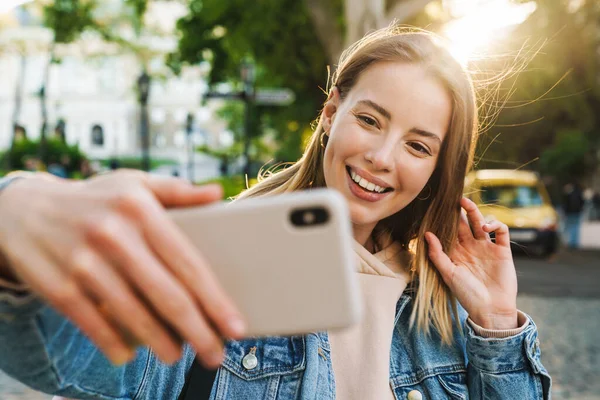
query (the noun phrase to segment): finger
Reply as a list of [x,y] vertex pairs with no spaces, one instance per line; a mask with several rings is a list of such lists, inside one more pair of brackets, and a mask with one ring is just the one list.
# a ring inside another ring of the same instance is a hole
[[180,178],[168,177],[152,175],[147,175],[145,182],[146,185],[152,192],[163,206],[168,208],[173,207],[180,207],[196,205],[202,205],[221,200],[223,197],[223,190],[220,184],[211,184],[199,186],[195,186]]
[[498,221],[493,221],[488,223],[483,226],[483,230],[488,233],[495,232],[495,243],[501,246],[506,247],[510,247],[510,238],[509,229],[507,225]]
[[440,273],[441,276],[448,286],[450,286],[452,282],[454,273],[456,267],[444,251],[441,243],[435,234],[428,232],[424,234],[429,246],[429,257]]
[[485,219],[478,208],[475,203],[468,199],[463,197],[461,200],[461,207],[466,211],[468,220],[474,237],[479,240],[484,239],[489,239],[488,234],[481,228],[485,223]]
[[36,265],[34,270],[26,268],[22,265],[18,267],[20,277],[28,284],[32,291],[38,294],[57,310],[70,320],[115,364],[119,365],[128,361],[134,356],[134,352],[130,349],[112,325],[100,314],[91,301],[72,280],[71,280],[52,262],[52,258],[36,251],[28,251],[26,261],[28,265]]
[[135,286],[162,319],[175,329],[181,338],[191,343],[196,350],[200,359],[209,367],[218,367],[222,361],[223,355],[222,342],[206,320],[201,310],[183,285],[179,283],[166,267],[155,257],[138,231],[132,225],[122,222],[116,217],[104,219],[101,226],[89,233],[90,241],[94,243],[113,258],[131,284]]
[[467,217],[461,210],[460,215],[459,225],[458,232],[458,238],[460,242],[467,242],[474,239],[474,237],[468,222]]
[[58,232],[53,229],[41,229],[39,241],[44,250],[53,258],[55,263],[63,267],[64,275],[78,283],[84,292],[94,298],[100,312],[120,331],[123,341],[133,347],[140,342],[153,348],[156,353],[164,362],[171,363],[177,361],[180,357],[180,345],[167,329],[165,325],[150,312],[147,305],[143,304],[139,297],[126,282],[109,263],[106,259],[89,247],[81,247],[71,250],[73,241],[62,232]]
[[180,347],[178,343],[167,330],[165,326],[153,315],[125,281],[105,259],[90,249],[76,250],[72,256],[71,269],[72,276],[97,299],[100,299],[105,315],[115,322],[121,328],[125,330],[124,334],[133,335],[135,339],[151,347],[162,360],[168,363],[172,363],[178,360],[181,355]]
[[223,336],[238,339],[242,338],[245,332],[245,323],[242,315],[221,285],[206,261],[191,242],[180,230],[156,202],[151,201],[142,206],[135,206],[132,212],[142,227],[145,236],[153,250],[169,269],[188,290],[202,307],[202,309],[212,323]]
[[130,349],[117,331],[103,315],[99,311],[89,298],[86,297],[79,289],[77,295],[62,295],[49,297],[49,301],[54,305],[77,325],[99,348],[114,364],[119,365],[123,364],[131,360],[135,355],[134,350]]

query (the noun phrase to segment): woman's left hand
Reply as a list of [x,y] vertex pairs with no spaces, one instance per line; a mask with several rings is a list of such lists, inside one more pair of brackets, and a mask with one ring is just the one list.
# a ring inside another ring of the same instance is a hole
[[[429,245],[429,256],[444,280],[459,302],[465,308],[473,322],[486,329],[513,329],[518,327],[516,302],[517,292],[517,277],[510,247],[509,231],[506,225],[498,221],[486,222],[481,212],[471,200],[463,198],[460,203],[466,214],[462,213],[459,228],[459,240],[449,255],[445,253],[439,240],[433,233],[429,232],[425,235]],[[490,238],[490,232],[495,232],[495,244]]]

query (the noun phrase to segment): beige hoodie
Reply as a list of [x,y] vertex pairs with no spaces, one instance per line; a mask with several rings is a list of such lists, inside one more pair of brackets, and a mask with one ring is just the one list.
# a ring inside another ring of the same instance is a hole
[[410,280],[409,263],[411,254],[402,249],[399,244],[393,242],[373,255],[357,242],[355,242],[355,250],[359,259],[358,278],[363,299],[364,312],[362,321],[351,328],[329,332],[332,362],[336,384],[336,398],[346,400],[363,400],[368,399],[391,400],[395,398],[389,384],[390,351],[395,318],[396,304]]

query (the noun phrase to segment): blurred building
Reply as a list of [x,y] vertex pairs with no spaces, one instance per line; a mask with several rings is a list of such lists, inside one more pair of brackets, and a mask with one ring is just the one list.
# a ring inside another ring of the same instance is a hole
[[[133,54],[113,44],[107,44],[94,34],[84,34],[78,42],[56,49],[61,62],[50,66],[46,91],[49,122],[48,136],[52,135],[56,124],[62,119],[66,124],[65,134],[68,143],[78,143],[82,150],[94,158],[140,155],[139,108],[137,93],[137,80],[142,70],[141,57],[145,60],[153,79],[150,92],[149,108],[152,155],[177,159],[184,157],[186,144],[186,114],[191,113],[196,117],[191,139],[196,143],[217,146],[224,135],[225,124],[215,118],[214,111],[219,102],[211,102],[204,106],[200,104],[201,94],[208,88],[203,77],[207,71],[201,66],[185,69],[179,77],[174,76],[163,63],[164,55],[176,48],[177,40],[173,33],[176,20],[185,13],[185,6],[176,2],[152,2],[145,21],[157,34],[138,38],[146,50],[144,54]],[[40,26],[39,19],[33,11],[18,8],[0,15],[0,150],[9,148],[12,137],[12,123],[19,95],[21,106],[15,120],[26,129],[28,138],[39,138],[42,121],[39,94],[49,56],[48,48],[52,38],[50,31]],[[101,11],[106,13],[117,12],[122,1],[110,0],[103,3]],[[135,34],[126,24],[120,33],[131,40]]]

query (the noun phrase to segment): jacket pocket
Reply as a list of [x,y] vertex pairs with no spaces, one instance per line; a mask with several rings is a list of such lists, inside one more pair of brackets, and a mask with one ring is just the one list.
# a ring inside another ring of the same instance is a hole
[[441,372],[427,371],[421,371],[422,373],[413,374],[411,376],[397,377],[392,380],[393,388],[397,398],[402,399],[415,399],[419,398],[423,400],[466,400],[469,398],[468,393],[466,371]]
[[253,380],[275,375],[280,375],[294,373],[305,369],[305,346],[304,337],[300,336],[280,337],[250,338],[239,341],[231,341],[226,344],[223,367],[244,380]]
[[437,376],[440,383],[445,390],[449,398],[453,400],[466,400],[469,398],[468,394],[467,379],[465,373],[455,373],[451,374],[442,374]]
[[249,338],[244,340],[228,342],[225,347],[225,359],[220,369],[212,392],[211,399],[218,400],[243,399],[280,400],[288,400],[297,399],[300,393],[304,371],[306,369],[305,340],[302,336],[288,337]]

